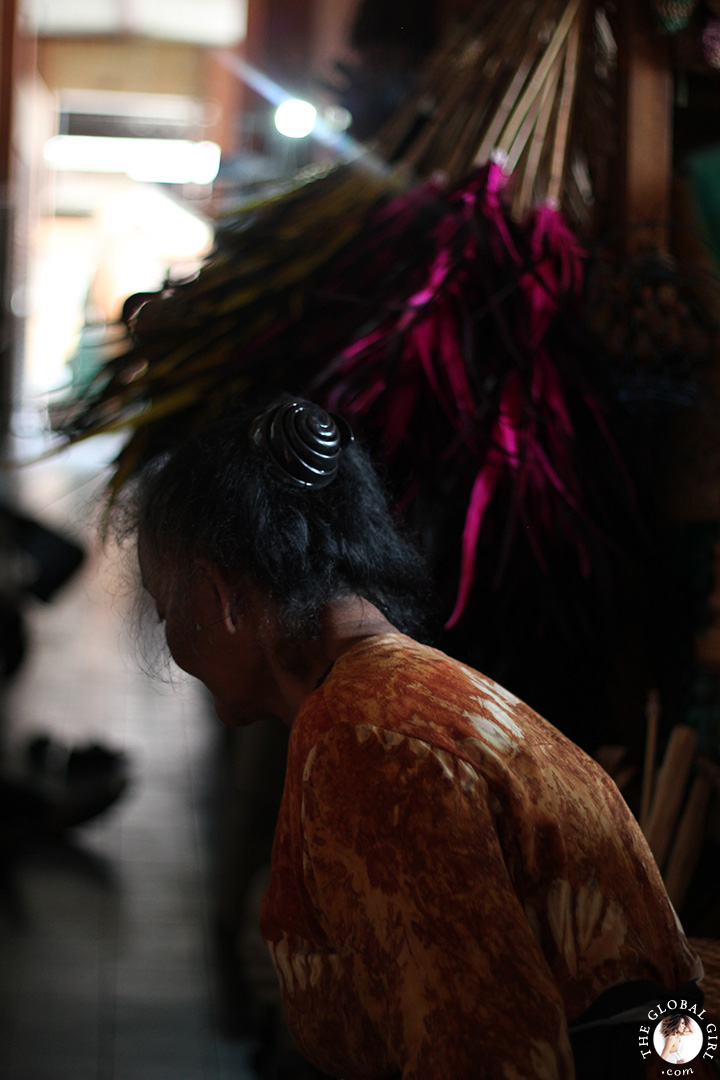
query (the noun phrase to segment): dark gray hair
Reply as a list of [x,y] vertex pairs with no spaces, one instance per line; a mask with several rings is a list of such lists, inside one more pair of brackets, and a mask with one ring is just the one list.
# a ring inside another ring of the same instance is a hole
[[167,565],[181,567],[191,558],[206,557],[241,591],[243,579],[249,579],[267,594],[287,634],[311,637],[317,633],[321,613],[335,599],[356,593],[374,604],[400,631],[422,636],[428,577],[419,555],[393,523],[385,493],[366,452],[354,441],[341,451],[336,478],[320,490],[308,490],[284,482],[271,456],[249,438],[249,432],[262,409],[244,407],[220,419],[163,457],[148,464],[136,480],[134,497],[120,515],[123,533],[137,533]]

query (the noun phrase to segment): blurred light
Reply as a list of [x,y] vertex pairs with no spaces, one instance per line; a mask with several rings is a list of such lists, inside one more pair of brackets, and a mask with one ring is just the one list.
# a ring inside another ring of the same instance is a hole
[[346,131],[350,126],[352,122],[352,116],[348,109],[342,106],[330,106],[324,110],[323,119],[328,128],[333,132],[339,132]]
[[44,159],[47,165],[59,171],[122,173],[137,181],[180,184],[191,183],[202,185],[211,183],[216,177],[220,162],[220,146],[211,142],[194,142],[186,140],[154,139],[59,135],[47,140],[44,149]]
[[183,259],[191,259],[208,249],[213,239],[213,230],[207,222],[188,211],[159,188],[137,187],[107,201],[104,214],[108,235],[111,230],[129,235],[135,230],[142,230],[152,241],[162,260],[176,261]]
[[232,47],[245,39],[247,24],[247,0],[170,0],[22,0],[21,11],[31,27],[40,37],[104,35],[123,33],[144,37],[159,38],[165,41],[182,41],[199,45]]
[[309,102],[298,99],[289,99],[280,104],[275,113],[275,125],[280,134],[292,138],[303,138],[310,134],[314,127],[317,114],[315,107]]
[[[365,144],[359,142],[345,132],[332,130],[322,117],[318,116],[313,129],[313,138],[333,151],[336,155],[345,159],[359,161],[367,172],[378,177],[387,177],[391,170],[386,161],[379,155],[369,150]],[[237,55],[226,50],[219,50],[214,54],[219,62],[252,89],[271,104],[278,106],[287,100],[287,92],[278,84]]]

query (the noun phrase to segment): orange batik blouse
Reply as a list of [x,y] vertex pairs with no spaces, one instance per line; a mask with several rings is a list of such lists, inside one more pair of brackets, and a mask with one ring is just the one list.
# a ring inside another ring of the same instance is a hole
[[322,1070],[344,1080],[374,1080],[400,1073],[404,1080],[473,1080],[484,1076],[517,1080],[574,1077],[568,1027],[608,988],[639,978],[674,987],[701,975],[701,966],[685,940],[641,832],[612,780],[595,762],[525,704],[490,679],[438,652],[397,633],[364,639],[340,657],[323,684],[305,700],[291,731],[287,772],[261,926],[279,976],[289,1028],[303,1053]]

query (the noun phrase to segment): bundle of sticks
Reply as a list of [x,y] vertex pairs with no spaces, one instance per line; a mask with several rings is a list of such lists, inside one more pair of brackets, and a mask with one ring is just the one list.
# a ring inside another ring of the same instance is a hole
[[648,700],[648,722],[640,816],[640,823],[665,882],[668,894],[676,910],[680,910],[686,898],[705,840],[705,826],[711,799],[720,787],[720,767],[711,761],[696,754],[697,729],[685,724],[678,724],[671,731],[660,768],[656,770],[656,757],[660,708],[657,692],[652,690]]
[[[484,544],[499,545],[492,574],[497,585],[516,546],[527,545],[545,574],[551,564],[589,575],[611,533],[632,514],[618,513],[618,498],[629,497],[627,479],[608,425],[605,387],[593,382],[602,366],[575,315],[584,275],[584,249],[561,210],[572,180],[573,106],[582,92],[591,0],[516,0],[506,5],[478,4],[466,25],[432,55],[419,91],[379,134],[373,148],[351,160],[302,177],[288,190],[226,217],[219,225],[214,249],[196,276],[169,285],[131,311],[125,348],[106,360],[88,389],[64,407],[60,433],[70,443],[103,432],[130,429],[109,485],[112,498],[143,463],[244,398],[283,389],[339,404],[388,463],[404,507],[422,501],[425,520],[420,525],[432,550],[449,552],[448,567],[461,562],[460,575],[445,587],[452,625],[464,620],[474,587],[477,553]],[[398,431],[418,431],[399,448]]]
[[584,0],[543,0],[539,3],[523,2],[499,6],[479,4],[474,15],[432,60],[413,98],[382,131],[375,146],[385,159],[398,162],[418,176],[444,173],[452,186],[495,155],[515,179],[511,206],[515,220],[521,220],[533,206],[546,201],[559,206],[572,175],[566,171],[566,157],[586,19],[590,5]]
[[[372,231],[381,243],[398,238],[381,236],[387,218],[375,212],[402,191],[412,192],[419,180],[439,172],[450,189],[496,153],[507,177],[514,173],[511,201],[513,217],[518,220],[534,205],[549,200],[554,207],[561,202],[584,19],[589,0],[519,0],[506,6],[479,4],[469,21],[430,60],[420,90],[379,136],[372,151],[345,163],[302,176],[290,190],[225,216],[218,226],[216,246],[195,278],[170,283],[135,314],[124,350],[105,364],[91,386],[66,414],[59,431],[69,441],[124,427],[139,431],[161,422],[169,437],[168,417],[178,417],[178,431],[187,429],[187,419],[200,421],[217,406],[216,392],[251,390],[259,366],[273,365],[278,385],[285,381],[288,362],[272,352],[276,333],[293,325],[297,339],[319,312],[314,299],[333,279],[336,255],[351,252]],[[323,313],[334,340],[351,341],[357,326],[346,303]],[[116,481],[123,481],[144,454],[129,454]],[[344,286],[359,299],[364,281],[348,279]],[[429,201],[438,195],[425,189]]]

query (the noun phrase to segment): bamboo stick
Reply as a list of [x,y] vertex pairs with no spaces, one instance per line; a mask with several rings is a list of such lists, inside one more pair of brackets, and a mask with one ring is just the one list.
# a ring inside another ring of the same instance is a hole
[[713,784],[705,776],[699,775],[694,779],[688,798],[675,838],[665,874],[665,882],[668,895],[677,911],[682,907],[702,848],[706,816]]
[[[533,101],[519,130],[512,144],[507,151],[506,168],[509,173],[514,171],[518,161],[535,129],[542,110],[543,102],[547,100],[549,85],[554,65],[542,88],[541,92]],[[558,74],[562,64],[563,53],[559,52],[556,58]]]
[[657,689],[652,689],[649,693],[646,708],[647,725],[640,811],[640,824],[642,829],[646,832],[650,809],[654,779],[657,739],[660,713],[660,701]]
[[558,54],[564,43],[582,0],[570,0],[552,36],[548,45],[511,116],[498,142],[498,148],[506,152],[513,142],[533,102],[539,93]]
[[650,848],[661,871],[663,869],[676,825],[691,765],[696,741],[696,730],[686,725],[677,725],[672,731],[660,770],[646,830],[646,837]]
[[545,84],[542,94],[539,112],[522,170],[513,205],[513,216],[517,219],[521,219],[530,208],[544,150],[547,132],[556,102],[555,97],[561,69],[560,57],[558,57]]
[[557,1],[536,8],[534,16],[525,36],[531,43],[517,64],[517,69],[500,104],[493,117],[470,163],[475,167],[486,163],[495,149],[503,129],[525,86],[542,49],[541,37],[543,24],[556,16]]
[[546,196],[548,201],[559,206],[562,188],[569,134],[575,94],[582,30],[582,6],[580,6],[568,32],[566,49],[564,74],[558,110],[550,172]]
[[527,38],[527,26],[517,20],[509,4],[502,16],[492,24],[484,40],[480,43],[478,52],[464,72],[457,72],[457,65],[445,71],[447,87],[437,95],[436,106],[432,115],[412,145],[403,155],[403,162],[414,167],[438,138],[442,139],[448,120],[454,115],[461,100],[467,93],[470,103],[470,114],[484,115],[484,110],[493,93],[493,84],[486,74],[487,63],[494,59],[499,48],[512,49]]
[[479,45],[479,55],[474,59],[473,68],[482,67],[498,48],[508,28],[516,21],[510,4],[503,8],[498,16],[492,14],[492,8],[479,5],[474,15],[450,37],[447,43],[441,47],[430,62],[427,72],[408,103],[395,114],[372,142],[372,147],[388,160],[392,160],[418,120],[424,114],[429,115],[428,123],[435,125],[436,111],[448,87],[452,88],[458,80],[458,69],[470,43],[475,42]]
[[499,137],[519,97],[531,68],[534,57],[526,57],[519,66],[503,98],[499,107],[489,125],[476,152],[473,164],[477,166],[484,164],[488,161]]
[[489,8],[485,9],[483,5],[478,5],[470,19],[449,36],[448,40],[434,55],[430,60],[423,76],[410,101],[395,112],[372,141],[372,148],[388,160],[392,158],[408,132],[418,117],[418,102],[424,103],[435,96],[437,79],[451,67],[452,58],[468,39],[479,33],[488,16]]

